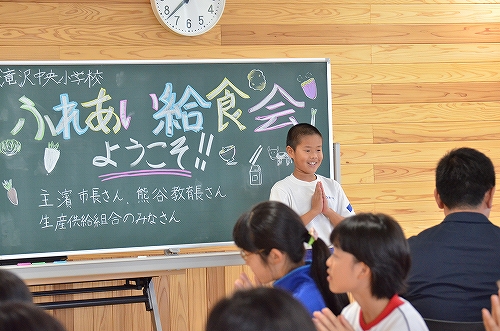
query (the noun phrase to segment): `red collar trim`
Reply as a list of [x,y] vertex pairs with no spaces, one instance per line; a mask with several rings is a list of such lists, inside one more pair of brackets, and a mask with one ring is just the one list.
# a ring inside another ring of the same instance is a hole
[[374,326],[380,322],[390,314],[391,312],[404,303],[401,299],[396,293],[390,300],[389,302],[382,312],[378,315],[376,319],[369,323],[368,324],[364,322],[363,316],[363,312],[361,310],[359,316],[361,328],[366,331],[370,329]]

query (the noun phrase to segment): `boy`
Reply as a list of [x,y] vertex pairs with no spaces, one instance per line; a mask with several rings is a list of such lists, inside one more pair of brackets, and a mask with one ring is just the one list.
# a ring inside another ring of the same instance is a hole
[[397,295],[405,288],[405,280],[410,268],[411,262],[409,245],[399,224],[392,218],[386,215],[366,213],[348,217],[335,227],[331,235],[331,240],[334,247],[333,253],[327,261],[329,289],[334,293],[348,292],[352,294],[354,301],[342,310],[341,314],[337,317],[326,308],[313,314],[313,319],[318,331],[348,330],[361,331],[423,331],[428,329],[423,319],[414,307],[406,300]]
[[330,245],[329,237],[333,227],[342,221],[345,217],[355,215],[351,205],[339,183],[332,179],[316,174],[323,159],[322,146],[322,135],[316,127],[306,123],[301,123],[292,127],[288,132],[286,142],[286,151],[294,163],[294,170],[291,175],[275,183],[270,192],[270,200],[279,201],[287,205],[300,215],[303,222],[308,230],[314,230],[324,242]]

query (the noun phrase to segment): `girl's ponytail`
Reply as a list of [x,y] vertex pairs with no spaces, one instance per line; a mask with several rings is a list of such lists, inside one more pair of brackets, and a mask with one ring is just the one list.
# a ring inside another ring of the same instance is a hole
[[329,257],[331,253],[329,248],[321,238],[315,238],[313,235],[306,231],[304,238],[304,242],[312,246],[311,276],[317,285],[327,306],[335,315],[339,315],[344,307],[350,303],[349,299],[346,293],[337,294],[330,291],[327,279],[327,270],[326,261]]

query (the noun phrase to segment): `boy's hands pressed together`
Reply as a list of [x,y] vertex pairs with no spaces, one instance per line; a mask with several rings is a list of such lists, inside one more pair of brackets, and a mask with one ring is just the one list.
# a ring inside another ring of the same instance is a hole
[[[318,181],[315,188],[311,201],[311,211],[314,211],[315,215],[314,214],[313,218],[318,215],[322,213],[325,208],[326,197],[324,193],[323,187],[321,182]],[[328,204],[326,202],[326,208],[328,208]]]
[[312,196],[311,201],[311,209],[307,212],[301,216],[302,222],[303,220],[304,225],[306,225],[311,222],[311,220],[315,218],[318,215],[322,213],[324,206],[324,193],[323,188],[321,182],[318,182],[316,185],[315,190]]
[[339,214],[329,207],[329,206],[326,194],[325,194],[322,182],[318,181],[316,184],[315,190],[311,199],[311,208],[308,212],[301,216],[302,221],[306,225],[319,214],[322,214],[326,216],[334,226],[341,222],[344,218]]

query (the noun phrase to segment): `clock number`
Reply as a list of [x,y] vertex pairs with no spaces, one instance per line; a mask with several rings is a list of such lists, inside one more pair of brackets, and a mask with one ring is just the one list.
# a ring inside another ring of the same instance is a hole
[[209,12],[213,14],[214,10],[213,12],[213,8],[211,4],[208,9],[208,13]]
[[169,6],[167,5],[165,5],[164,10],[165,11],[163,11],[166,16],[168,16],[170,13]]
[[198,21],[199,25],[203,25],[204,23],[203,16],[199,16]]
[[186,23],[187,28],[191,28],[192,25],[191,20],[192,19],[188,19],[187,18]]

